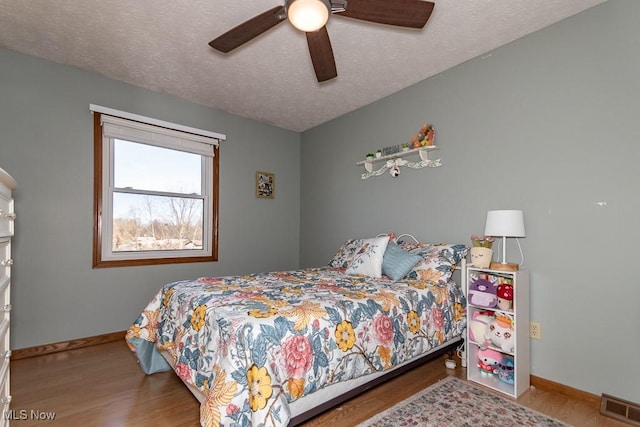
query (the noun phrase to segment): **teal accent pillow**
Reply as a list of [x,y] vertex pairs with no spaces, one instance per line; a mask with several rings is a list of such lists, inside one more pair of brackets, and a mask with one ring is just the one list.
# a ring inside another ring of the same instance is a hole
[[420,255],[410,253],[405,251],[394,242],[389,242],[383,257],[382,272],[388,277],[395,281],[399,280],[405,277],[422,258]]

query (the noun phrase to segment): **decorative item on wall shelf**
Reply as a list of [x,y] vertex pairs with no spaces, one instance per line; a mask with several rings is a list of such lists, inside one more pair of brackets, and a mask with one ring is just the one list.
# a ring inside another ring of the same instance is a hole
[[479,268],[489,268],[492,258],[493,253],[492,249],[492,245],[495,240],[492,236],[483,236],[471,235],[472,246],[470,251],[471,257],[471,266]]
[[435,141],[435,128],[430,124],[424,124],[420,129],[417,135],[414,135],[411,139],[411,148],[418,148],[422,146],[433,146]]
[[256,173],[256,198],[266,198],[273,199],[275,195],[275,173],[262,172],[258,171]]
[[[435,137],[435,128],[429,124],[424,124],[420,129],[417,134],[412,137],[410,141],[378,149],[374,157],[370,153],[366,155],[365,160],[357,162],[356,165],[365,167],[366,172],[361,175],[361,179],[366,179],[372,176],[380,176],[388,170],[391,176],[395,178],[400,175],[400,167],[404,166],[415,169],[427,167],[437,167],[442,165],[440,159],[434,160],[429,159],[428,152],[438,148],[434,145]],[[411,162],[403,159],[417,153],[420,157],[420,161],[416,162]],[[373,165],[380,162],[385,162],[378,170],[374,170]]]

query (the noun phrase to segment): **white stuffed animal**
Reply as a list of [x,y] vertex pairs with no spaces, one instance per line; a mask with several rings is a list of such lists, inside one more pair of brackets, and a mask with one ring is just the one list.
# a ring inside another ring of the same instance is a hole
[[506,316],[497,316],[490,321],[485,337],[488,342],[499,348],[504,352],[513,352],[515,345],[515,335],[513,329],[513,323],[512,319]]

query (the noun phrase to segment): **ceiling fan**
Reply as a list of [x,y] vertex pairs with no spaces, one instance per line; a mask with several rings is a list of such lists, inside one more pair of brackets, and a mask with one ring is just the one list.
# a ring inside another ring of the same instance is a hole
[[340,16],[372,22],[410,28],[422,28],[428,20],[434,7],[434,3],[421,0],[285,0],[285,5],[272,8],[248,20],[209,42],[210,47],[224,53],[228,53],[277,25],[287,19],[298,29],[305,32],[310,55],[318,83],[337,77],[336,65],[329,36],[325,25],[331,13]]

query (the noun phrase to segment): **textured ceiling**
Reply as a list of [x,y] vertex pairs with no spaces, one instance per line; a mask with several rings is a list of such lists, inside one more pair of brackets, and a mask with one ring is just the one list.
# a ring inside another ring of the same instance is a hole
[[278,0],[0,0],[0,46],[100,74],[115,79],[294,131],[303,131],[364,106],[454,66],[605,1],[595,0],[435,0],[434,12],[423,30],[410,30],[363,22],[333,15],[327,24],[337,65],[338,78],[322,83],[317,83],[308,53],[305,36],[286,21],[226,56],[208,47],[209,41],[244,21],[284,1]]

